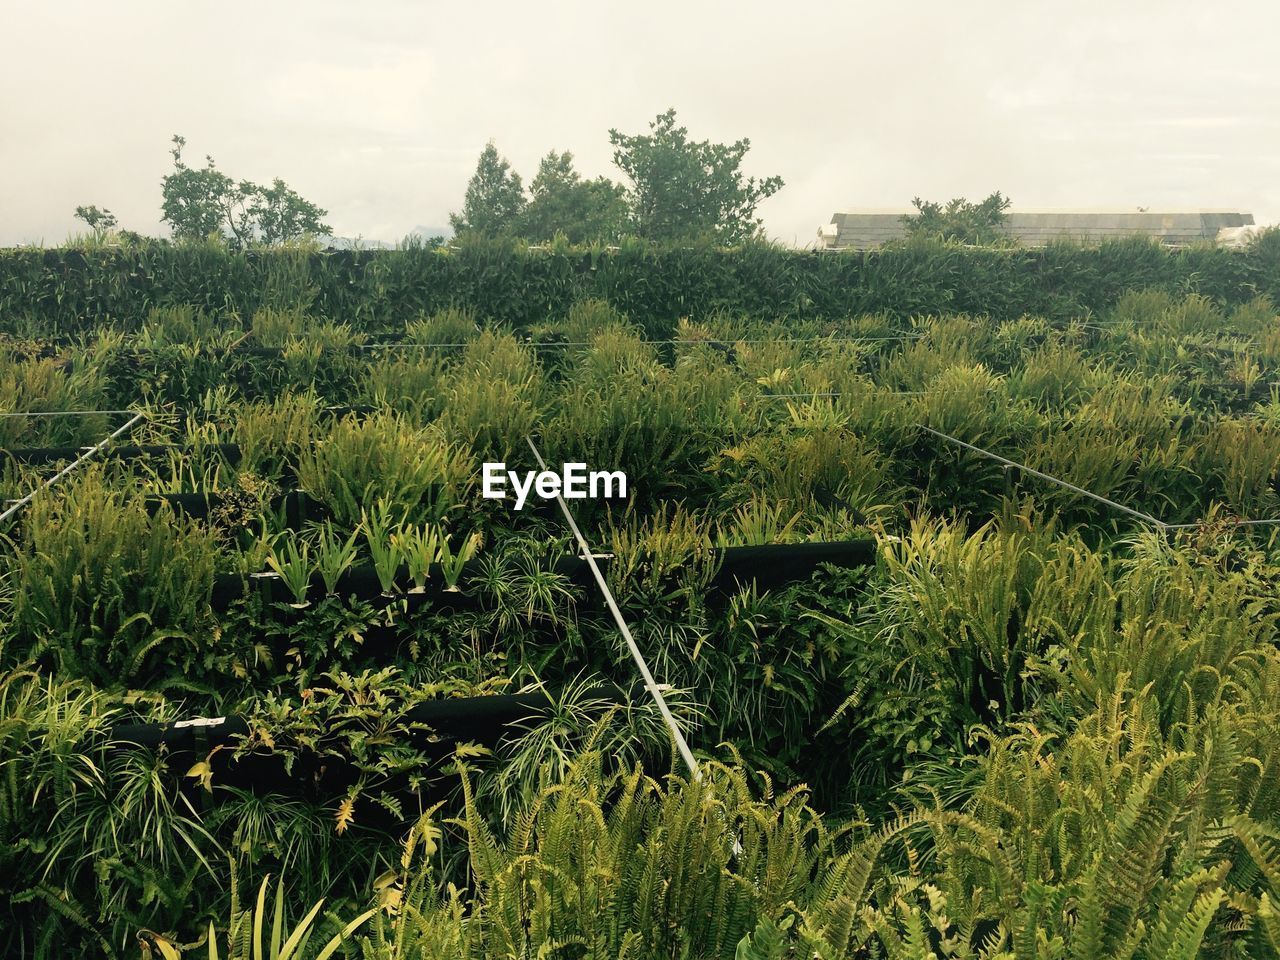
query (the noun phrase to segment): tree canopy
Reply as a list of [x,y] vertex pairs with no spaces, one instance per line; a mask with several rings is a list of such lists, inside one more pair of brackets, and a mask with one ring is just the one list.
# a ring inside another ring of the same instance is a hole
[[604,177],[584,179],[575,168],[572,153],[551,151],[544,157],[526,195],[521,178],[490,141],[483,150],[466,190],[462,212],[449,216],[455,232],[491,236],[513,236],[544,242],[560,235],[575,243],[612,241],[628,234],[659,241],[709,239],[727,246],[759,235],[761,221],[754,216],[758,204],[781,189],[784,181],[776,175],[759,180],[745,175],[740,168],[751,143],[745,138],[728,145],[689,139],[687,128],[677,125],[675,110],[667,110],[650,124],[650,133],[632,136],[609,130],[615,163],[626,176],[630,186],[619,185]]
[[689,140],[687,128],[677,125],[675,109],[670,109],[651,122],[649,134],[625,135],[614,129],[609,131],[610,142],[614,147],[614,162],[631,182],[627,192],[633,229],[637,235],[657,240],[709,237],[726,244],[738,243],[759,233],[761,221],[755,217],[756,206],[782,188],[782,177],[748,178],[741,172],[741,164],[751,145],[746,137],[731,144]]
[[475,172],[467,186],[462,213],[450,214],[450,222],[456,234],[470,233],[492,236],[514,233],[526,203],[522,181],[518,173],[511,169],[509,162],[499,155],[494,142],[490,140],[480,155]]
[[953,241],[977,245],[992,244],[1004,238],[1001,228],[1007,219],[1007,211],[1012,201],[997,190],[979,203],[968,202],[964,197],[950,199],[945,205],[915,197],[912,202],[918,214],[903,216],[902,221],[909,236],[934,236]]
[[175,169],[162,180],[162,220],[170,225],[175,240],[199,240],[214,235],[225,237],[235,246],[243,247],[253,242],[275,244],[311,235],[328,235],[332,230],[322,221],[328,212],[304,198],[277,177],[268,188],[246,180],[237,181],[217,168],[212,157],[207,155],[204,168],[189,167],[183,159],[182,152],[186,144],[185,138],[175,134],[171,152]]
[[90,229],[97,233],[105,232],[114,228],[119,224],[116,217],[110,210],[91,205],[77,205],[74,216],[88,225]]
[[537,174],[531,184],[531,199],[519,220],[519,234],[531,240],[547,241],[561,234],[574,243],[616,240],[626,229],[627,205],[623,188],[603,177],[587,180],[583,179],[574,167],[572,153],[551,151],[542,160]]

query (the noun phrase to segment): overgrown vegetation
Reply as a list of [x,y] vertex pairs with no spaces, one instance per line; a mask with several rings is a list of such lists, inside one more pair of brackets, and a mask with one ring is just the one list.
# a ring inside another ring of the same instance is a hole
[[[219,246],[3,254],[0,408],[7,413],[143,409],[146,420],[45,492],[4,528],[0,596],[0,945],[9,956],[933,958],[1280,957],[1279,547],[1268,522],[1280,516],[1279,323],[1274,250],[1165,252],[1140,244],[1038,252],[977,250],[927,243],[866,257],[805,258],[765,248],[530,252],[499,244],[344,258],[295,250],[232,255]],[[574,511],[701,767],[688,772],[558,514],[481,499],[480,463],[530,464],[526,436],[549,458],[627,471],[627,503],[574,502]],[[2,418],[4,499],[25,495],[125,419],[100,415]],[[826,544],[873,540],[872,565],[804,564]],[[1110,499],[1130,513],[958,445],[940,433]]]

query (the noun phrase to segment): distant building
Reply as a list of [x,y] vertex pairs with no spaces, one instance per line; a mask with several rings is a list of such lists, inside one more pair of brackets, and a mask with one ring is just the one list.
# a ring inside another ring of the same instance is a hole
[[[1125,236],[1150,236],[1169,246],[1182,246],[1196,242],[1217,240],[1220,231],[1252,226],[1255,218],[1249,213],[1216,210],[1187,212],[1051,211],[1021,211],[1008,213],[1005,228],[1007,234],[1025,246],[1042,246],[1053,240],[1063,239],[1089,243]],[[823,249],[869,249],[906,236],[902,216],[914,214],[914,210],[877,211],[867,210],[833,214],[831,222],[819,228],[819,247]]]

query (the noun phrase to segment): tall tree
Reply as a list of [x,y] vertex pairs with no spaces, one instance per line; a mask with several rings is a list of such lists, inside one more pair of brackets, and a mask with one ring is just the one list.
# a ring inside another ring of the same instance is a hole
[[677,126],[675,109],[670,109],[650,123],[650,133],[630,136],[611,128],[610,141],[615,148],[614,161],[631,182],[628,197],[633,228],[638,235],[657,240],[708,237],[722,243],[736,243],[759,234],[761,221],[754,216],[758,203],[776,193],[784,184],[778,175],[759,180],[745,177],[740,168],[751,142],[745,138],[728,145],[688,139],[687,127]]
[[254,242],[279,243],[310,235],[328,235],[332,230],[321,220],[328,212],[302,197],[277,178],[270,187],[262,187],[248,180],[237,181],[217,169],[212,156],[207,156],[204,168],[189,167],[181,157],[186,139],[175,134],[171,152],[175,169],[162,180],[162,219],[170,225],[175,239],[204,239],[212,235],[226,236],[235,246],[242,247]]
[[117,226],[118,222],[116,217],[107,208],[99,208],[95,205],[78,205],[75,210],[75,217],[83,221],[96,233],[103,233]]
[[962,243],[985,245],[994,243],[1004,238],[1002,228],[1007,219],[1007,211],[1012,201],[997,190],[979,203],[968,202],[964,197],[950,199],[945,205],[915,197],[912,202],[917,211],[915,215],[906,215],[901,218],[909,236],[933,236]]
[[572,243],[616,240],[625,229],[627,210],[624,188],[603,177],[585,181],[574,167],[572,153],[551,151],[541,162],[538,172],[531,184],[532,197],[520,218],[519,234],[531,240],[546,241],[561,233]]
[[462,213],[450,213],[450,222],[456,234],[471,233],[489,236],[508,234],[515,230],[526,202],[521,178],[497,152],[494,142],[490,140],[480,155],[475,172],[467,185]]

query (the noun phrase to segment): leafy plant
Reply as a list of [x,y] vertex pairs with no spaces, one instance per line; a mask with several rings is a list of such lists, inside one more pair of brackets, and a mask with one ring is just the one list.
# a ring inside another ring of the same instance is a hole
[[403,557],[401,547],[403,542],[395,537],[396,528],[391,515],[391,507],[386,499],[378,499],[371,510],[362,514],[361,523],[365,541],[384,595],[391,596],[396,592],[396,581]]
[[[314,956],[314,960],[326,960],[334,955],[350,937],[374,915],[375,909],[368,910],[351,920],[314,955],[306,951],[315,929],[315,922],[325,901],[319,901],[286,933],[283,877],[278,881],[274,908],[268,921],[266,895],[269,878],[264,878],[252,908],[241,910],[233,895],[230,924],[227,933],[227,960],[295,960],[304,956]],[[143,943],[152,942],[162,960],[176,960],[181,956],[176,944],[152,933]],[[218,960],[222,956],[217,947],[217,931],[211,922],[207,935],[209,960]]]
[[128,496],[109,487],[101,470],[90,470],[51,494],[36,498],[29,508],[12,566],[15,588],[10,627],[26,656],[49,655],[65,675],[91,677],[106,683],[164,677],[166,672],[205,669],[213,652],[198,642],[210,620],[209,596],[219,546],[209,530],[175,515],[167,506],[151,516],[140,496]]
[[283,538],[273,546],[267,558],[268,565],[278,575],[294,597],[293,607],[300,608],[308,606],[309,602],[307,597],[312,576],[316,568],[311,558],[310,546],[305,539],[289,536]]
[[367,419],[345,418],[334,424],[330,435],[298,453],[297,472],[300,485],[330,508],[336,522],[353,529],[377,500],[383,500],[397,521],[438,522],[454,510],[474,480],[467,459],[435,429],[414,427],[399,418],[385,414]]
[[456,553],[447,536],[440,537],[438,557],[443,578],[449,591],[456,591],[466,564],[474,557],[483,542],[483,534],[479,531],[473,531],[465,537]]
[[339,580],[352,566],[358,555],[357,541],[360,531],[356,530],[344,538],[335,528],[331,521],[326,520],[318,529],[315,564],[316,571],[320,576],[327,595],[336,595]]
[[444,538],[439,530],[433,527],[406,527],[391,534],[396,550],[406,565],[408,575],[416,592],[423,592],[432,567],[441,556],[441,543]]

